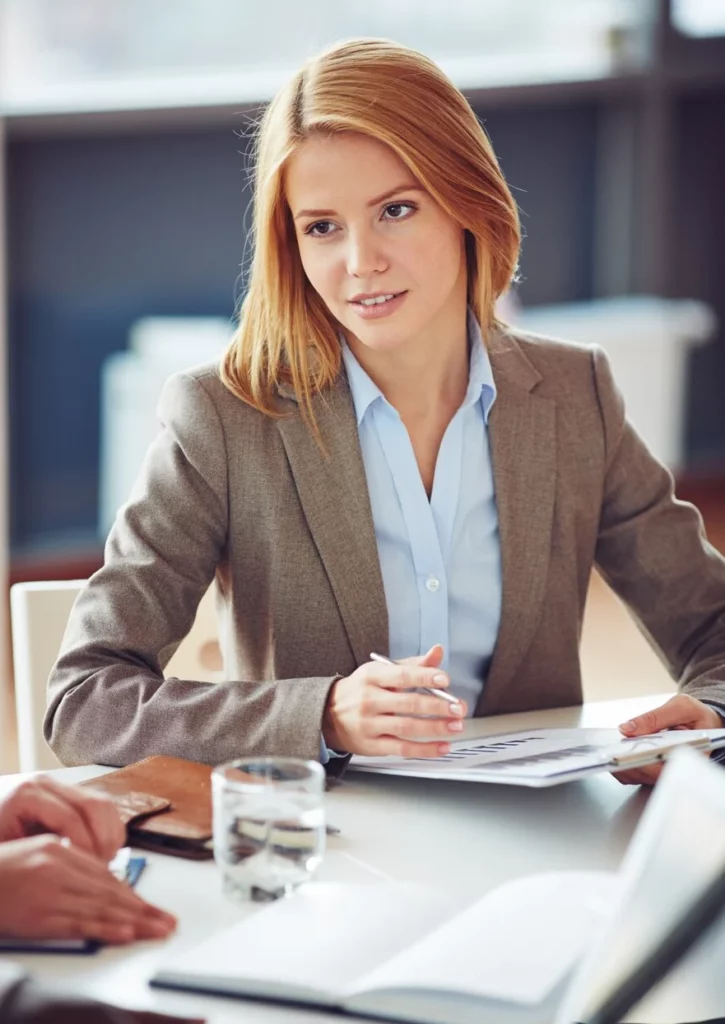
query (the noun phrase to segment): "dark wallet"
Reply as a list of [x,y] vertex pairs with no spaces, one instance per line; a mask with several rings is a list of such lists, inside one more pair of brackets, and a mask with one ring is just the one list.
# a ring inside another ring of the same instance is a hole
[[212,834],[211,766],[166,755],[156,755],[88,781],[81,785],[104,793],[114,802],[127,826],[128,844],[145,849],[197,860],[212,859]]

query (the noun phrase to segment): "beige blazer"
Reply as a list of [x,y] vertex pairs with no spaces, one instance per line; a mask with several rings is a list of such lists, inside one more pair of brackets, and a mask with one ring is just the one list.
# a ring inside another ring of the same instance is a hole
[[[328,456],[323,455],[302,420],[292,393],[279,396],[284,419],[264,417],[227,392],[212,366],[174,376],[164,389],[159,409],[164,429],[151,447],[131,499],[119,515],[107,543],[104,567],[92,577],[76,603],[50,684],[45,736],[63,762],[120,765],[160,752],[216,763],[247,754],[271,753],[318,757],[323,706],[333,681],[388,647],[387,613],[353,405],[345,377],[315,405]],[[671,478],[625,420],[623,406],[603,351],[534,336],[502,332],[490,339],[489,348],[498,395],[488,421],[504,572],[501,627],[476,716],[575,704],[582,700],[579,641],[588,582],[594,563],[629,607],[685,692],[725,704],[725,562],[705,540],[698,511],[673,497]],[[228,682],[212,685],[162,676],[163,668],[190,627],[198,602],[216,573],[222,650]]]

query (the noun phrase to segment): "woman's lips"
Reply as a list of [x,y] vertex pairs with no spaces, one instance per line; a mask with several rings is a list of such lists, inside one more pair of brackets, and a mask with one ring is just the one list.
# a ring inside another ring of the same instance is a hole
[[350,305],[362,319],[367,320],[382,318],[392,315],[402,305],[408,292],[404,291],[397,294],[393,293],[394,297],[383,302],[366,305],[360,302],[351,301]]

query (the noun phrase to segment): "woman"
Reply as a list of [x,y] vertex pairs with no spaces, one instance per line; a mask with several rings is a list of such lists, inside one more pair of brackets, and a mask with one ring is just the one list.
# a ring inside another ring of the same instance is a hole
[[[109,536],[105,562],[77,602],[51,682],[45,735],[63,761],[122,764],[160,751],[216,763],[248,752],[328,758],[331,752],[437,756],[461,730],[463,717],[575,704],[582,698],[578,645],[589,576],[595,562],[670,664],[683,693],[628,729],[630,734],[671,726],[718,727],[725,698],[725,561],[706,543],[696,509],[673,499],[671,480],[627,423],[603,352],[518,333],[497,322],[493,305],[514,277],[520,243],[517,211],[487,138],[462,95],[430,60],[392,42],[362,39],[338,45],[309,62],[279,94],[265,113],[258,139],[253,266],[237,334],[222,363],[173,377],[159,405],[164,429],[150,450],[140,481]],[[189,628],[198,602],[215,575],[227,682],[216,686],[162,677],[163,667]],[[372,651],[414,659],[401,667],[370,662]],[[423,686],[450,687],[459,704],[416,691]],[[653,772],[625,776],[625,781],[652,781]]]

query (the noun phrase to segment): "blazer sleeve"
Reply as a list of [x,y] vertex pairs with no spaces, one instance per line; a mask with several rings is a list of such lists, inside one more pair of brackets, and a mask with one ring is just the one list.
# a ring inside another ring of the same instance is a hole
[[593,351],[593,372],[603,425],[606,450],[606,472],[595,561],[602,575],[631,611],[637,623],[665,663],[681,691],[706,702],[725,705],[725,560],[706,539],[702,519],[696,507],[675,498],[672,474],[656,460],[626,418],[622,398],[615,385],[606,355],[598,348]]
[[181,373],[167,382],[159,405],[162,429],[151,447],[129,502],[120,512],[107,540],[104,565],[88,582],[76,601],[48,687],[49,704],[43,726],[47,741],[64,764],[98,763],[121,766],[151,755],[163,753],[216,764],[245,755],[272,754],[319,758],[322,718],[328,690],[336,677],[266,681],[232,681],[214,684],[163,677],[163,669],[190,628],[199,602],[225,553],[228,519],[226,438],[218,412],[201,379]]

